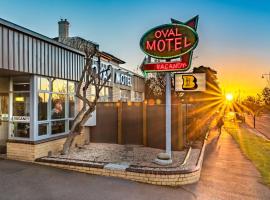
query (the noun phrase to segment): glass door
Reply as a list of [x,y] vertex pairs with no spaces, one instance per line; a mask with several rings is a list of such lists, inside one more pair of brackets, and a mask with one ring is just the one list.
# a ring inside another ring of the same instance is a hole
[[1,154],[6,153],[6,142],[8,138],[8,127],[9,123],[8,121],[9,119],[8,112],[9,94],[7,93],[0,93],[0,152]]

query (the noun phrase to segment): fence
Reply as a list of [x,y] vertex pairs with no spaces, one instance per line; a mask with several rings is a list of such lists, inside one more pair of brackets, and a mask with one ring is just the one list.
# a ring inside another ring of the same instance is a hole
[[[97,104],[97,122],[96,126],[90,128],[90,142],[107,143],[130,144],[146,145],[145,146],[156,148],[165,149],[165,104],[158,104],[150,105],[145,102],[138,103],[125,102],[109,103],[101,102]],[[174,104],[172,107],[172,118],[171,122],[172,128],[172,150],[180,150],[183,148],[185,139],[184,135],[185,129],[185,107],[181,104]]]

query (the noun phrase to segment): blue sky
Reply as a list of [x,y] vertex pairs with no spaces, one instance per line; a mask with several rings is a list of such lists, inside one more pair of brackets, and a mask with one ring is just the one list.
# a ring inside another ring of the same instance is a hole
[[126,67],[134,70],[140,63],[144,56],[139,47],[139,40],[143,33],[154,26],[170,22],[170,18],[175,18],[181,21],[185,21],[198,14],[200,16],[198,30],[200,41],[198,46],[194,53],[197,58],[193,60],[193,66],[204,65],[212,67],[218,71],[220,82],[228,90],[236,90],[240,89],[247,93],[252,94],[261,89],[266,85],[266,81],[260,78],[262,73],[270,72],[270,1],[256,0],[258,1],[240,0],[231,1],[219,0],[214,1],[206,0],[195,0],[191,1],[173,0],[162,1],[162,0],[133,0],[128,1],[120,0],[116,1],[102,0],[90,0],[86,1],[80,0],[75,1],[69,0],[53,0],[49,1],[39,0],[29,0],[25,1],[13,0],[0,0],[0,17],[50,37],[55,37],[58,33],[57,21],[61,18],[66,18],[71,22],[70,35],[74,36],[78,35],[90,40],[94,41],[100,44],[100,48],[111,53],[127,62]]

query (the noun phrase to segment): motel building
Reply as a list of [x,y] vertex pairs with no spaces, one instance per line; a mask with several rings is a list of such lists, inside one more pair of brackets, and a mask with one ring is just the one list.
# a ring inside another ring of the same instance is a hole
[[[79,51],[59,42],[57,38],[52,39],[35,32],[2,19],[0,19],[0,153],[6,153],[7,158],[30,161],[34,160],[60,150],[73,121],[80,104],[76,99],[75,94],[75,88],[81,74],[84,64],[84,54]],[[137,101],[139,102],[144,100],[144,78],[120,66],[124,61],[106,52],[101,52],[101,65],[110,65],[111,79],[101,93],[100,101],[106,102],[129,101]],[[69,23],[64,19],[59,22],[59,38],[68,36]],[[85,127],[85,131],[81,135],[77,137],[75,143],[80,144],[84,144],[89,137],[88,127]],[[94,97],[93,91],[90,87],[89,95],[89,99]],[[97,66],[94,58],[93,67]]]

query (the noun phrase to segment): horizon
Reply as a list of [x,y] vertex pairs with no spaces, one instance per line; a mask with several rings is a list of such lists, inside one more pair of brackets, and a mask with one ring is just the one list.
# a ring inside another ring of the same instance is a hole
[[[139,45],[140,38],[145,32],[154,27],[159,25],[169,23],[171,17],[184,22],[199,14],[199,22],[198,26],[199,42],[197,49],[194,52],[192,67],[197,67],[201,65],[213,68],[218,74],[218,79],[224,92],[225,91],[237,94],[240,90],[242,96],[255,95],[263,90],[267,85],[266,80],[261,78],[261,75],[270,71],[270,61],[268,56],[270,41],[268,38],[270,34],[270,27],[264,24],[270,17],[270,3],[266,1],[260,1],[261,5],[251,1],[221,1],[217,2],[211,1],[198,1],[194,4],[187,1],[170,1],[173,5],[165,4],[161,1],[148,1],[144,3],[141,1],[134,1],[130,2],[120,1],[115,2],[111,1],[55,1],[48,3],[48,1],[32,1],[22,2],[15,0],[9,1],[2,1],[0,6],[1,18],[29,29],[51,38],[58,36],[58,28],[57,23],[61,18],[66,19],[70,22],[70,36],[80,36],[84,38],[95,42],[99,44],[102,51],[108,52],[121,59],[126,61],[125,67],[133,71],[140,65],[144,57],[144,53],[140,50]],[[90,23],[86,25],[85,21]]]

